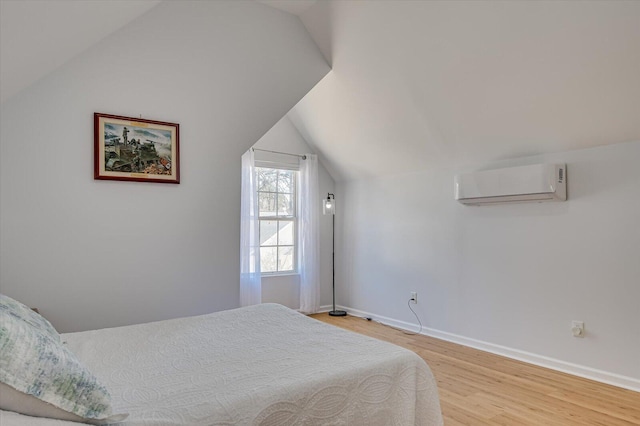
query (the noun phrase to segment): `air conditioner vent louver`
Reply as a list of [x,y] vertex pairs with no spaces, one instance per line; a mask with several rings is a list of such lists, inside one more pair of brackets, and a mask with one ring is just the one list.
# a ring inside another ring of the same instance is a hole
[[514,167],[455,175],[455,197],[460,203],[474,205],[508,203],[521,202],[566,201],[566,164],[538,164],[528,166]]

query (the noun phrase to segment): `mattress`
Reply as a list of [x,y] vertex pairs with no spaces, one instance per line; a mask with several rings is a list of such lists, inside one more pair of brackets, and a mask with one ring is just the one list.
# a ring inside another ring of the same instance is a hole
[[[289,425],[385,425],[442,425],[442,420],[436,384],[427,363],[413,352],[397,346],[328,325],[276,304],[262,304],[213,314],[108,329],[62,334],[63,341],[108,388],[112,396],[114,413],[130,413],[123,426],[226,425],[284,426]],[[29,417],[4,411],[0,415],[2,426],[43,425],[78,425],[74,423]]]

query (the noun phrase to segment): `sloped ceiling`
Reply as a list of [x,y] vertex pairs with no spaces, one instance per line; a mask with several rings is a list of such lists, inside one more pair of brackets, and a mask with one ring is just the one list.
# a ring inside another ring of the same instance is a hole
[[[640,140],[640,1],[538,1],[520,2],[438,1],[260,0],[265,4],[299,15],[334,70],[289,113],[289,118],[319,155],[336,180],[350,180],[392,173],[422,170],[442,164],[486,163],[507,158],[636,140]],[[1,1],[0,6],[0,92],[2,102],[158,4],[158,0],[107,0]]]
[[302,135],[317,149],[336,180],[360,179],[383,174],[423,170],[443,164],[475,164],[526,155],[567,150],[640,139],[640,1],[531,1],[527,2],[449,1],[320,1],[302,13],[301,19],[333,67],[333,71],[310,92],[288,115]]
[[4,102],[15,94],[56,69],[100,40],[157,5],[160,0],[93,0],[89,1],[71,0],[57,0],[53,1],[37,0],[1,0],[0,5],[0,100]]
[[281,10],[292,14],[300,16],[304,12],[310,8],[318,0],[256,0],[257,2],[262,3]]

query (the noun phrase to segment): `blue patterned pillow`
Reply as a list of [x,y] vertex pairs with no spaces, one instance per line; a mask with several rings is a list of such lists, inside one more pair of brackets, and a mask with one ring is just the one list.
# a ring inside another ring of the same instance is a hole
[[5,315],[9,315],[28,323],[38,330],[60,342],[59,334],[49,321],[25,305],[5,295],[0,294],[0,310],[3,316]]
[[[73,416],[63,418],[71,420],[78,416],[80,420],[98,424],[122,421],[127,415],[112,415],[110,395],[106,389],[88,369],[60,341],[59,335],[52,336],[46,326],[36,321],[26,320],[19,315],[14,315],[13,309],[6,309],[3,304],[0,308],[0,382],[29,398],[33,398],[56,407]],[[5,389],[0,399],[0,408],[31,415],[48,416],[37,410],[26,412],[21,409],[27,405],[24,399],[17,402],[13,395]],[[41,408],[48,408],[43,403]]]

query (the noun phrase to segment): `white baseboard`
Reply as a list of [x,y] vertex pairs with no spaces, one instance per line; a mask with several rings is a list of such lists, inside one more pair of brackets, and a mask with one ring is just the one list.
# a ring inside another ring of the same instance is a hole
[[322,305],[324,306],[320,306],[318,313],[322,313],[331,311],[333,306],[331,305]]
[[[423,327],[421,334],[462,345],[551,369],[627,389],[640,393],[640,380],[633,378],[564,361],[524,351],[478,340],[450,333]],[[419,331],[419,325],[398,320],[343,306],[336,306],[336,309],[347,311],[350,315],[374,320],[390,326],[413,332]],[[332,310],[332,305],[320,307],[320,312],[326,312]]]

